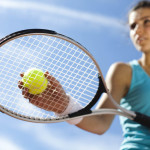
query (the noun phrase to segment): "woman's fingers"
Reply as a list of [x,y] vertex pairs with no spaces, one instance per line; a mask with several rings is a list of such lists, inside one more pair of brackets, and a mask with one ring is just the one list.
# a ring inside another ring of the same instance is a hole
[[30,98],[29,89],[27,88],[22,88],[22,96],[23,94],[24,98],[29,99]]
[[24,76],[24,72],[19,74],[21,75],[19,76],[23,77]]
[[18,81],[18,86],[21,90],[23,87],[23,83],[20,79],[20,81]]
[[48,71],[46,71],[45,74],[44,74],[48,81],[49,81],[51,85],[51,89],[55,90],[59,92],[63,92],[64,94],[64,91],[61,85],[57,79],[56,81],[56,78],[51,75],[50,75]]

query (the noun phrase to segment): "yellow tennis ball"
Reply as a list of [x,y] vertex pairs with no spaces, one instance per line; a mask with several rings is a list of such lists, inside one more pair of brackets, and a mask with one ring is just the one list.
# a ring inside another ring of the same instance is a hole
[[28,88],[29,89],[29,93],[34,94],[39,94],[43,92],[47,87],[48,81],[45,77],[43,71],[39,69],[33,68],[28,70],[24,73],[23,79],[22,77],[23,85],[23,86]]

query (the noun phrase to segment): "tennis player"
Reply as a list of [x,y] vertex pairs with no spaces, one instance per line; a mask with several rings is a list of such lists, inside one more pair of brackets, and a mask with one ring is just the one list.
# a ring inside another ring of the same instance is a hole
[[[123,107],[129,110],[139,111],[140,112],[146,114],[150,116],[150,1],[140,1],[135,7],[130,10],[128,17],[128,22],[130,29],[130,37],[136,49],[142,53],[141,58],[137,60],[133,60],[128,63],[116,63],[111,66],[108,72],[106,79],[106,83],[112,95],[117,102]],[[124,140],[121,146],[121,150],[150,150],[150,129],[149,129],[126,118],[120,116],[120,120],[123,130]],[[115,116],[107,115],[102,116],[94,116],[83,119],[77,126],[83,129],[94,133],[101,134],[105,133],[109,128]],[[97,107],[98,108],[107,107],[112,108],[114,107],[108,99],[108,97],[104,95],[101,100]]]
[[[130,37],[136,49],[142,53],[141,57],[137,60],[133,60],[128,63],[118,63],[112,64],[107,74],[106,79],[106,83],[109,90],[114,99],[123,107],[129,110],[137,111],[150,116],[150,1],[139,1],[134,8],[131,9],[128,16],[128,22],[130,29]],[[65,92],[59,82],[47,72],[44,74],[51,83],[52,87],[51,87],[44,92],[48,95],[44,97],[32,97],[28,92],[28,88],[23,88],[23,93],[24,97],[29,99],[31,103],[46,110],[54,111],[58,115],[66,114],[75,111],[81,107],[79,104],[72,104],[71,99]],[[120,150],[150,150],[150,129],[147,128],[124,117],[120,117],[120,120],[123,131],[124,139],[121,146]],[[93,116],[81,118],[74,120],[68,123],[73,124],[82,129],[96,134],[103,134],[108,130],[111,125],[115,115],[100,115],[98,116]],[[105,108],[116,108],[108,99],[107,95],[103,95],[96,109]],[[39,99],[44,102],[45,100],[49,104],[53,104],[57,107],[52,107],[47,108],[46,105],[39,104],[35,99]],[[59,97],[62,97],[62,99],[57,99],[56,93],[59,93]],[[20,80],[19,87],[22,88],[22,83]],[[48,96],[49,91],[51,94],[53,91],[53,95]],[[55,91],[49,90],[51,89],[55,89]],[[60,104],[64,102],[64,105]],[[23,76],[23,74],[20,75]],[[54,109],[59,108],[60,109]]]

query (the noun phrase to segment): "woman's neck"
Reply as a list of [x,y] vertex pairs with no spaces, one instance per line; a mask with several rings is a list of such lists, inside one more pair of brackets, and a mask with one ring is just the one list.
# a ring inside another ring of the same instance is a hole
[[141,57],[142,58],[138,60],[138,61],[140,65],[150,77],[150,55],[144,55]]
[[143,54],[141,58],[139,60],[140,65],[144,67],[150,67],[150,54]]

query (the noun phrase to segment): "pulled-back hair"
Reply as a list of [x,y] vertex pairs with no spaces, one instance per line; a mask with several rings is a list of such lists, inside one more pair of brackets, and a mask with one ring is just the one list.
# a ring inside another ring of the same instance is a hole
[[150,0],[141,0],[143,1],[139,1],[131,10],[132,11],[134,11],[141,8],[150,8]]

